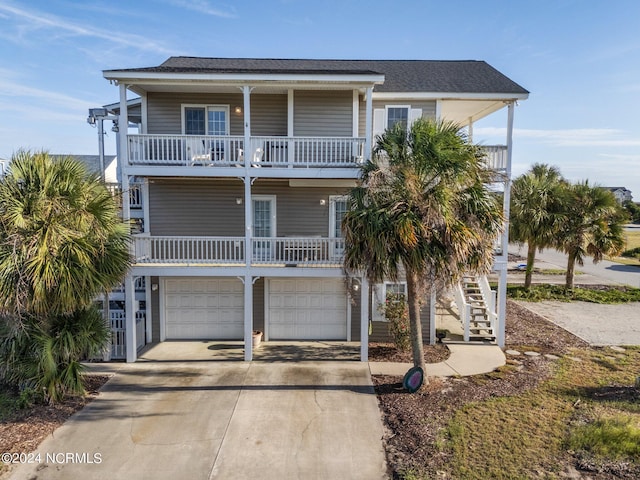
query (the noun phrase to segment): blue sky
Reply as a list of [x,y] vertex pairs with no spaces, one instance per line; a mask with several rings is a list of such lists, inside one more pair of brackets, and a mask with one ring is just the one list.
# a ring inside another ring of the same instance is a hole
[[[8,158],[19,148],[46,149],[53,153],[97,154],[97,132],[86,123],[87,109],[116,101],[119,91],[102,78],[102,70],[158,65],[169,56],[408,59],[483,59],[532,92],[530,98],[516,107],[513,163],[515,175],[523,172],[536,161],[557,165],[570,180],[588,179],[603,186],[627,186],[640,201],[640,8],[638,0],[542,0],[376,1],[330,0],[314,2],[295,0],[217,2],[210,0],[178,0],[93,2],[56,0],[0,1],[0,157]],[[475,125],[475,140],[488,144],[503,143],[507,114],[495,114]],[[113,133],[106,140],[107,153],[116,153]]]

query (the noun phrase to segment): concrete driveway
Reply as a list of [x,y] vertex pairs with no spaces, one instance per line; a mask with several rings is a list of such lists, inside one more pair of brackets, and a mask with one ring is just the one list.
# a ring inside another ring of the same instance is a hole
[[387,478],[382,441],[382,424],[367,364],[358,362],[264,362],[193,361],[189,362],[141,362],[123,366],[105,386],[99,397],[46,439],[39,448],[40,462],[21,465],[10,477],[17,479],[191,479],[368,479]]

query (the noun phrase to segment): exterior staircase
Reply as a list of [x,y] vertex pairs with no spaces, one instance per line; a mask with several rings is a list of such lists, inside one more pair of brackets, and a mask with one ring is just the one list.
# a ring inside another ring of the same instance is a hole
[[463,277],[460,283],[456,289],[456,302],[463,327],[465,341],[496,341],[496,328],[497,320],[495,294],[490,288],[486,277],[481,277],[468,275]]

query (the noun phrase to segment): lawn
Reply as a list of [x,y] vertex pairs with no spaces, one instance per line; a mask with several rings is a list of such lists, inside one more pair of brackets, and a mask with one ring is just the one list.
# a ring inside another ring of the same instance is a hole
[[640,348],[630,347],[620,350],[609,348],[591,348],[569,333],[509,301],[507,327],[507,346],[520,352],[537,351],[539,356],[509,355],[507,365],[492,373],[473,377],[435,379],[414,396],[404,392],[398,377],[374,377],[384,420],[389,432],[385,440],[388,461],[397,479],[413,480],[430,479],[554,479],[559,478],[640,479],[640,390],[634,386],[640,371]]
[[[640,229],[635,229],[633,230],[625,230],[624,234],[625,238],[625,250],[631,250],[635,248],[640,248]],[[630,265],[635,265],[640,266],[640,259],[631,257],[608,257],[609,260],[619,263]]]

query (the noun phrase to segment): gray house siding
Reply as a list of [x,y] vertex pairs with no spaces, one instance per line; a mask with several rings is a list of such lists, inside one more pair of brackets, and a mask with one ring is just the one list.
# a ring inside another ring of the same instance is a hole
[[[369,338],[369,342],[391,342],[392,340],[388,330],[388,323],[381,321],[372,321],[372,332]],[[430,302],[427,298],[423,304],[420,313],[422,327],[423,341],[427,345],[430,341]]]
[[[152,342],[160,342],[160,302],[159,289],[155,290],[151,289],[151,314]],[[159,285],[159,277],[155,276],[151,278],[151,285]],[[149,284],[147,287],[151,288]]]
[[352,91],[295,91],[294,96],[294,135],[299,136],[352,136],[353,128],[353,102]]
[[[186,104],[203,105],[225,105],[229,107],[230,127],[230,135],[244,135],[243,113],[235,113],[235,107],[243,107],[243,97],[241,93],[235,94],[192,94],[158,93],[150,92],[147,97],[147,134],[181,134],[183,130],[182,125],[182,105]],[[287,95],[251,95],[251,126],[253,135],[287,135]]]
[[253,287],[253,330],[259,330],[263,332],[265,331],[265,282],[264,278],[259,278],[255,283]]
[[[386,105],[409,105],[413,109],[422,109],[422,118],[431,118],[435,119],[436,113],[436,100],[420,100],[422,101],[410,100],[393,101],[387,100],[374,100],[372,103],[373,109],[384,109]],[[359,103],[359,118],[358,120],[359,136],[363,137],[365,136],[366,116],[366,105],[363,99]]]
[[[152,235],[163,236],[183,235],[204,236],[244,236],[244,204],[236,205],[236,198],[243,197],[243,185],[239,180],[169,179],[156,178],[149,183],[149,193],[150,231]],[[344,195],[348,190],[342,187],[290,187],[287,181],[257,181],[252,188],[252,195],[276,195],[276,236],[329,236],[329,196],[334,195]]]

